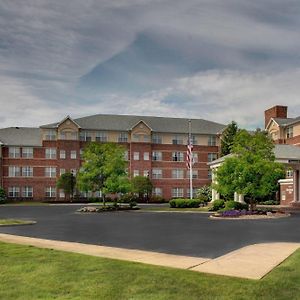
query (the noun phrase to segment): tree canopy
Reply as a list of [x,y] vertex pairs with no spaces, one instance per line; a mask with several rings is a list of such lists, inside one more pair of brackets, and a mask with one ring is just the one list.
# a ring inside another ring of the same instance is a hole
[[221,141],[221,156],[223,156],[227,155],[231,153],[234,140],[239,130],[236,122],[234,121],[232,121],[225,129],[222,134]]
[[139,198],[143,198],[145,194],[148,201],[149,198],[150,193],[151,194],[153,186],[151,180],[150,181],[149,177],[139,176],[135,176],[137,177],[133,177],[131,181],[132,187],[132,191],[139,194]]
[[76,184],[76,179],[73,173],[67,172],[60,176],[57,182],[57,188],[62,189],[64,190],[65,194],[69,196],[70,198],[70,195],[73,196],[74,191]]
[[232,153],[233,155],[225,159],[224,163],[219,167],[215,173],[216,177],[216,182],[213,187],[222,195],[232,197],[235,191],[249,197],[254,203],[258,198],[267,196],[277,191],[278,187],[278,180],[285,177],[285,172],[282,164],[275,162],[275,156],[273,151],[274,145],[271,139],[266,133],[259,130],[252,134],[242,129],[236,136],[232,148]]
[[124,157],[125,150],[121,145],[110,143],[101,144],[92,142],[84,149],[83,156],[84,162],[77,176],[77,185],[80,190],[85,191],[101,191],[105,194],[114,193],[126,193],[130,188],[130,184],[126,172],[127,162]]

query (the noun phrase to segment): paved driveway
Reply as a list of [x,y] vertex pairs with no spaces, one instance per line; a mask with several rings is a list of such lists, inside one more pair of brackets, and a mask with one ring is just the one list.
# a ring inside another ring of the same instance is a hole
[[86,214],[75,213],[78,206],[0,206],[0,218],[23,218],[36,220],[38,224],[32,225],[8,227],[0,227],[0,233],[6,233],[34,237],[56,240],[60,240],[126,248],[137,249],[190,256],[214,258],[249,244],[267,242],[300,242],[300,215],[295,214],[289,218],[261,220],[212,220],[208,218],[208,214],[192,213],[170,213],[140,212],[121,212]]

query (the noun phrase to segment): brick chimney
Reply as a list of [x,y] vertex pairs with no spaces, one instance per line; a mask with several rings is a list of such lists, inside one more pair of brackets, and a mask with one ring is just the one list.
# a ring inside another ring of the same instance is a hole
[[286,119],[287,117],[287,112],[288,108],[287,106],[283,106],[277,105],[273,107],[269,109],[268,109],[264,112],[265,116],[265,129],[268,124],[271,118],[281,118]]

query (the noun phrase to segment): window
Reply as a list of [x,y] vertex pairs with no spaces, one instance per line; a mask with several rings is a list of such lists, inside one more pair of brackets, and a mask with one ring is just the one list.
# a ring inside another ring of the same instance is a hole
[[198,163],[198,153],[192,152],[192,162],[194,163]]
[[129,156],[128,151],[124,151],[124,160],[127,161],[128,161]]
[[50,178],[56,177],[56,168],[54,167],[46,167],[45,170],[45,176],[48,177],[52,177]]
[[191,139],[192,145],[197,145],[197,143],[198,143],[195,135],[192,135],[192,141]]
[[15,198],[21,197],[20,196],[20,188],[18,187],[12,186],[14,187],[9,187],[8,192],[8,197]]
[[162,159],[162,152],[157,151],[153,151],[152,154],[152,160],[155,161],[161,161]]
[[81,131],[80,134],[80,141],[84,141],[89,142],[92,140],[92,136],[91,132],[87,131]]
[[64,150],[60,150],[60,159],[66,159],[66,151]]
[[20,169],[20,167],[16,166],[9,166],[9,177],[16,177],[21,176]]
[[18,147],[9,147],[9,157],[12,158],[20,158],[20,148]]
[[208,137],[208,146],[216,146],[216,136],[212,135]]
[[149,152],[144,152],[144,160],[147,161],[149,160]]
[[128,133],[126,132],[121,132],[120,134],[119,132],[118,142],[127,142],[128,140]]
[[133,175],[133,177],[139,176],[139,170],[134,170]]
[[22,176],[25,177],[32,177],[33,175],[33,167],[27,166],[23,167],[22,168]]
[[177,179],[183,179],[184,177],[184,173],[183,169],[173,169],[172,172],[172,178]]
[[183,144],[183,137],[180,135],[174,135],[172,140],[172,144]]
[[[198,170],[192,170],[192,177],[193,179],[197,179],[198,177]],[[190,178],[190,172],[188,169],[187,174],[187,178]]]
[[56,140],[56,130],[47,130],[45,133],[45,140]]
[[208,170],[208,179],[212,179],[212,170]]
[[[193,193],[193,197],[195,197],[197,192],[197,188],[193,188],[192,193]],[[190,198],[190,189],[189,188],[185,191],[187,191],[187,197]]]
[[213,161],[217,159],[217,153],[208,153],[208,162],[209,162]]
[[70,158],[72,159],[76,159],[77,157],[77,151],[75,150],[71,150],[70,154]]
[[133,159],[135,160],[139,160],[139,152],[134,152],[134,156]]
[[70,171],[73,175],[74,176],[76,177],[77,171],[77,169],[71,169]]
[[162,188],[156,187],[155,187],[152,192],[154,194],[152,195],[158,196],[162,196]]
[[134,142],[140,142],[140,135],[138,134],[133,134],[133,136],[132,137]]
[[46,187],[45,190],[45,197],[47,197],[51,198],[56,197],[56,188],[54,187]]
[[63,168],[61,168],[60,171],[60,176],[66,173],[66,170]]
[[149,170],[144,170],[143,175],[144,177],[148,177],[149,175]]
[[106,132],[96,132],[96,141],[103,142],[107,142],[108,139],[107,134]]
[[175,198],[182,198],[183,196],[183,192],[184,194],[183,188],[175,187],[176,188],[172,188],[172,197]]
[[152,169],[152,178],[154,179],[158,179],[162,178],[162,170],[160,169]]
[[80,159],[83,159],[84,157],[83,158],[84,150],[82,149],[80,149]]
[[287,137],[288,138],[292,138],[293,136],[293,127],[291,126],[292,127],[287,127],[286,131]]
[[144,135],[143,137],[143,141],[148,143],[149,141],[150,143],[150,136],[148,135]]
[[162,144],[162,136],[158,134],[153,134],[152,137],[152,143],[158,144]]
[[25,158],[33,158],[33,148],[31,147],[23,147],[22,150],[22,157]]
[[172,155],[172,161],[182,161],[184,160],[184,156],[183,152],[173,152]]
[[33,187],[29,186],[25,186],[24,188],[23,186],[23,197],[28,198],[32,198],[33,196]]
[[293,172],[294,174],[293,170],[289,169],[291,170],[287,170],[286,173],[286,177],[290,178],[293,177]]
[[45,151],[45,155],[46,159],[56,159],[56,148],[46,148]]

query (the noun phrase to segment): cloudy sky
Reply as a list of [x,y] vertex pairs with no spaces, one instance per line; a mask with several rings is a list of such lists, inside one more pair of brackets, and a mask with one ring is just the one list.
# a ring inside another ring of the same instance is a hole
[[74,118],[99,113],[152,115],[202,118],[227,123],[234,119],[242,126],[253,128],[263,125],[263,110],[277,104],[288,105],[290,116],[300,115],[300,4],[299,0],[96,0],[0,0],[0,127],[13,126],[35,126],[59,120],[69,114]]

